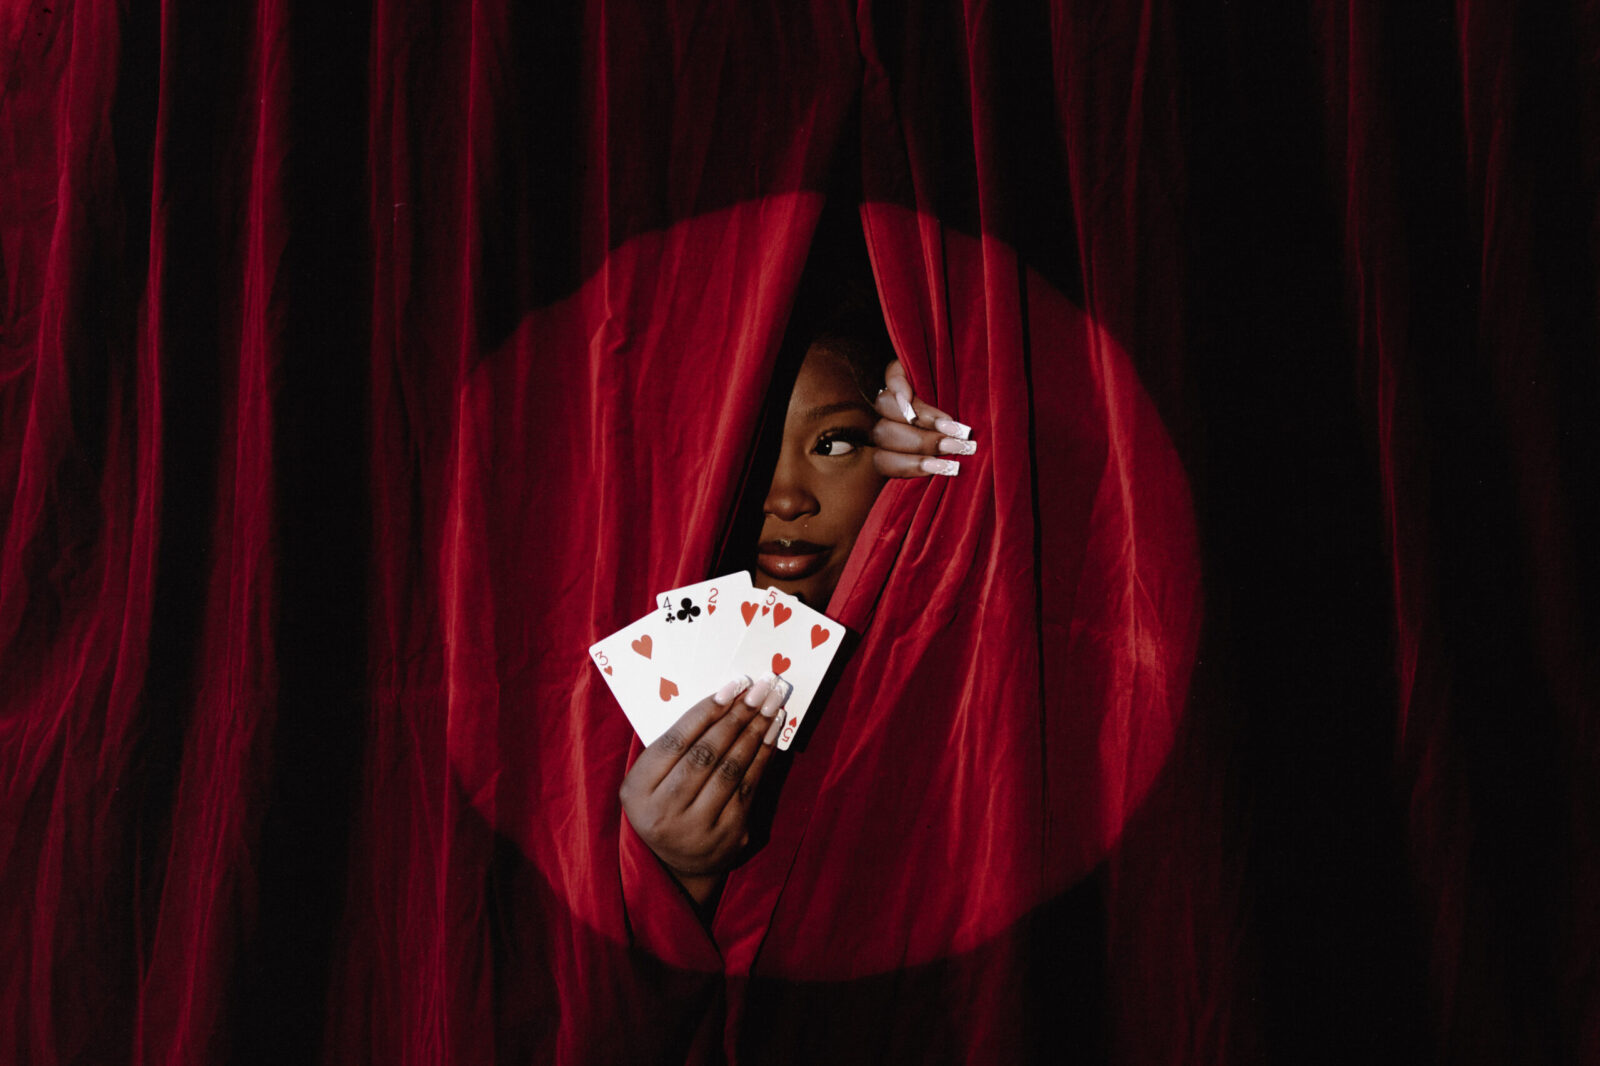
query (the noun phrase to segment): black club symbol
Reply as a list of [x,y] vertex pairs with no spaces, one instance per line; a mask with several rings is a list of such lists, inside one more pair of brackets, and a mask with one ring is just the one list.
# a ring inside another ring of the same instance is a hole
[[694,606],[689,598],[683,598],[681,601],[681,607],[676,613],[675,617],[679,620],[691,622],[701,613],[701,608]]

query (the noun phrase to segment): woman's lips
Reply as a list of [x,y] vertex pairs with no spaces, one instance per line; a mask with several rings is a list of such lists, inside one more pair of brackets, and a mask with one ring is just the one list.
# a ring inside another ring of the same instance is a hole
[[822,569],[828,558],[828,549],[824,546],[802,541],[767,541],[759,544],[756,562],[759,569],[771,578],[783,581],[793,581],[808,577]]

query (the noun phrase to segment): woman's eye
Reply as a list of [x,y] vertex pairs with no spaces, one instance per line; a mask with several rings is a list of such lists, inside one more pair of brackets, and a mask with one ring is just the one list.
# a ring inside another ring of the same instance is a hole
[[865,440],[857,440],[845,435],[831,435],[820,438],[814,447],[814,452],[819,455],[837,457],[849,454],[862,444]]

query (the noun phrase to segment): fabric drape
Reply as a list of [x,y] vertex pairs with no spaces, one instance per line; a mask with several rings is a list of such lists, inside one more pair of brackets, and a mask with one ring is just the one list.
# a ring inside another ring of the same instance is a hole
[[[376,0],[358,6],[24,3],[0,11],[0,805],[0,1062],[1590,1061],[1600,1056],[1596,898],[1595,435],[1597,18],[1585,5],[1438,4],[1404,12],[1349,0],[1274,7],[949,2],[571,6]],[[763,798],[769,825],[704,926],[620,813],[616,788],[639,746],[583,653],[663,589],[704,577],[736,550],[733,516],[762,476],[755,451],[792,301],[825,209],[860,223],[891,337],[919,395],[973,426],[981,448],[958,477],[887,485],[828,610],[855,634],[836,682]]]

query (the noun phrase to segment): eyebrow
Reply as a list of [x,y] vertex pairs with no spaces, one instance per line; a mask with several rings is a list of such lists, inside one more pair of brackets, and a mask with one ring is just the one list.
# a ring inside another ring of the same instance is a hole
[[860,400],[839,402],[813,407],[801,413],[801,418],[808,421],[816,421],[843,412],[864,412],[870,415],[874,412],[871,407]]

